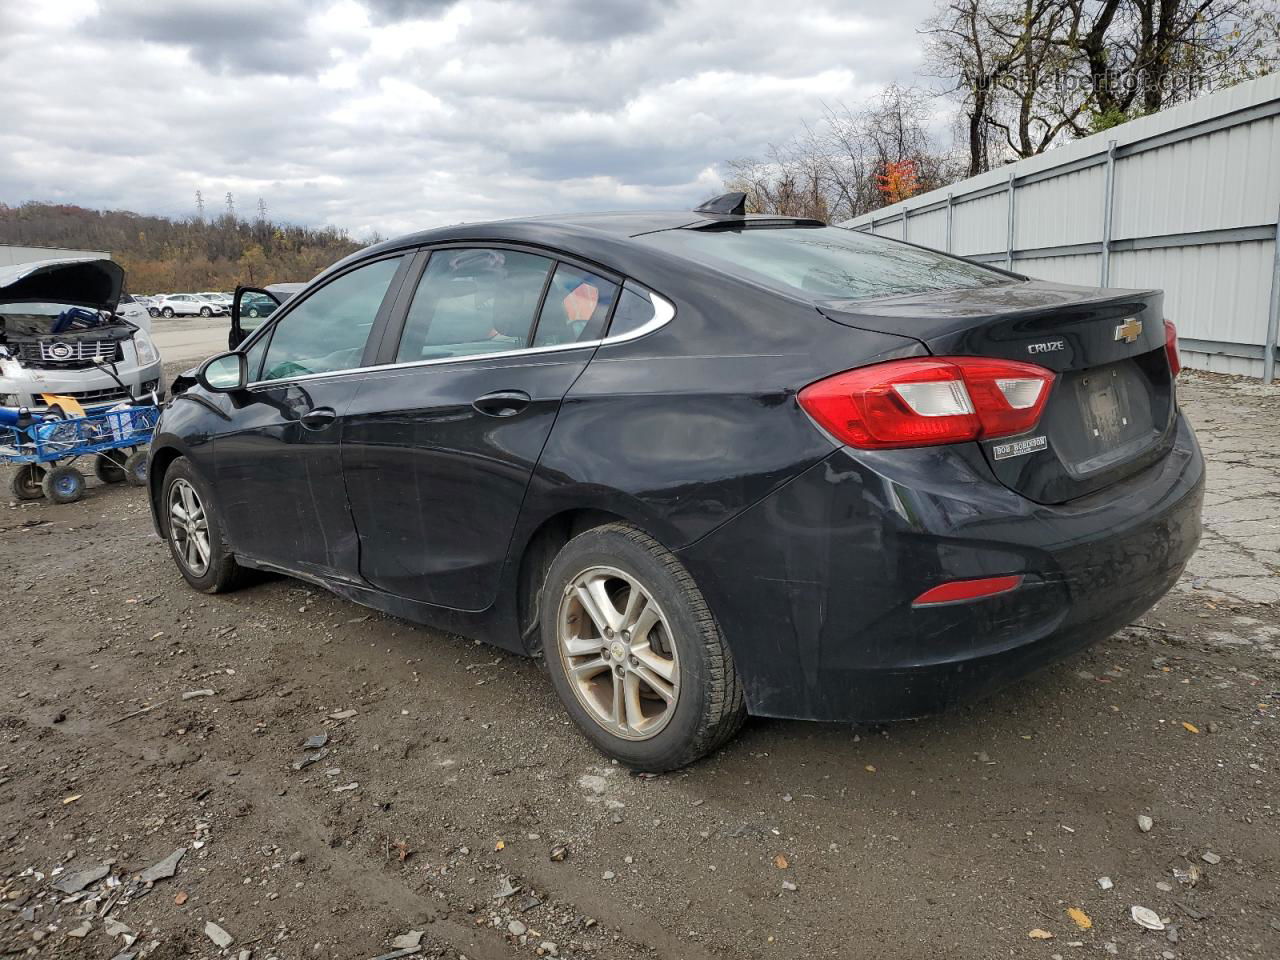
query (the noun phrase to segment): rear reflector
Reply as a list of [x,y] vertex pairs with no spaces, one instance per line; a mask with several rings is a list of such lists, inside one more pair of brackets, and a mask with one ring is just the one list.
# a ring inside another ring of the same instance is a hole
[[1165,347],[1172,377],[1176,378],[1182,368],[1178,348],[1176,327],[1171,321],[1165,320],[1166,342]]
[[978,599],[1008,592],[1020,586],[1024,578],[1020,575],[1007,576],[948,582],[926,591],[913,601],[913,607],[947,604]]
[[897,360],[847,371],[809,385],[799,392],[799,404],[823,427],[846,445],[867,449],[899,448],[952,443],[1014,435],[1031,429],[1039,421],[1055,376],[1050,370],[1029,363],[976,357],[944,357]]

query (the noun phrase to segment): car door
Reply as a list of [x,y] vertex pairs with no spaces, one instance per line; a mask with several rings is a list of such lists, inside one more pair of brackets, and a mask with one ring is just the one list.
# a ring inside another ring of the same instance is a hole
[[360,570],[366,580],[383,590],[420,601],[465,610],[484,609],[496,598],[500,572],[530,478],[566,393],[590,360],[617,296],[618,280],[594,269],[516,247],[461,245],[432,249],[419,277],[401,293],[403,320],[390,326],[380,357],[391,364],[364,377],[347,414],[342,443],[343,468],[360,545]]
[[236,553],[299,573],[325,577],[356,578],[358,546],[345,492],[339,449],[344,416],[359,384],[355,372],[372,360],[371,345],[377,345],[409,258],[394,254],[356,265],[307,293],[244,346],[250,383],[245,390],[232,395],[231,420],[214,442],[217,485],[227,504],[225,522]]

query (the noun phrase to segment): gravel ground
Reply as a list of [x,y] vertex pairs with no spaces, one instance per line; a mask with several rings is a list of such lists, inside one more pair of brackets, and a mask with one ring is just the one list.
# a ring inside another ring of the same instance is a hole
[[[0,691],[0,955],[193,957],[368,958],[394,952],[397,936],[427,957],[898,958],[1280,958],[1280,830],[1275,787],[1280,750],[1280,393],[1222,378],[1184,374],[1182,396],[1211,461],[1205,543],[1179,587],[1137,625],[995,698],[939,718],[876,729],[754,719],[719,755],[677,774],[643,779],[605,761],[573,731],[537,664],[365,610],[298,582],[279,578],[213,599],[189,592],[152,532],[142,491],[91,484],[88,499],[70,506],[0,503],[0,639],[8,657]],[[144,881],[141,871],[183,850],[174,875]],[[1145,930],[1130,917],[1135,904],[1165,919],[1165,931]],[[302,749],[304,738],[323,734],[325,755]]]

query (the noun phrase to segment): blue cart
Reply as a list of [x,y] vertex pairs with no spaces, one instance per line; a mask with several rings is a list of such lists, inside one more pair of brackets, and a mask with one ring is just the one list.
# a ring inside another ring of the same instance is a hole
[[136,404],[71,418],[45,417],[0,407],[0,462],[19,465],[10,488],[19,500],[31,500],[43,496],[55,503],[69,503],[81,499],[85,488],[85,478],[73,464],[78,457],[94,455],[94,471],[99,480],[108,483],[125,481],[138,487],[146,484],[147,448],[159,417],[159,408],[152,404]]

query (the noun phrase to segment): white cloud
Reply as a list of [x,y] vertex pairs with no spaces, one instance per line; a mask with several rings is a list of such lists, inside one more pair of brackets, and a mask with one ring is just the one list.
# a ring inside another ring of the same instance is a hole
[[835,0],[781,4],[773,0],[540,0],[343,0],[325,5],[296,0],[265,5],[254,0],[59,0],[8,0],[0,19],[6,40],[0,50],[5,122],[0,125],[0,201],[36,199],[182,215],[192,213],[197,188],[214,209],[229,190],[247,212],[261,195],[275,218],[389,234],[463,220],[594,209],[686,206],[719,189],[723,163],[787,138],[834,101],[857,103],[893,80],[911,80],[920,58],[917,28],[933,0],[907,0],[893,5]]

